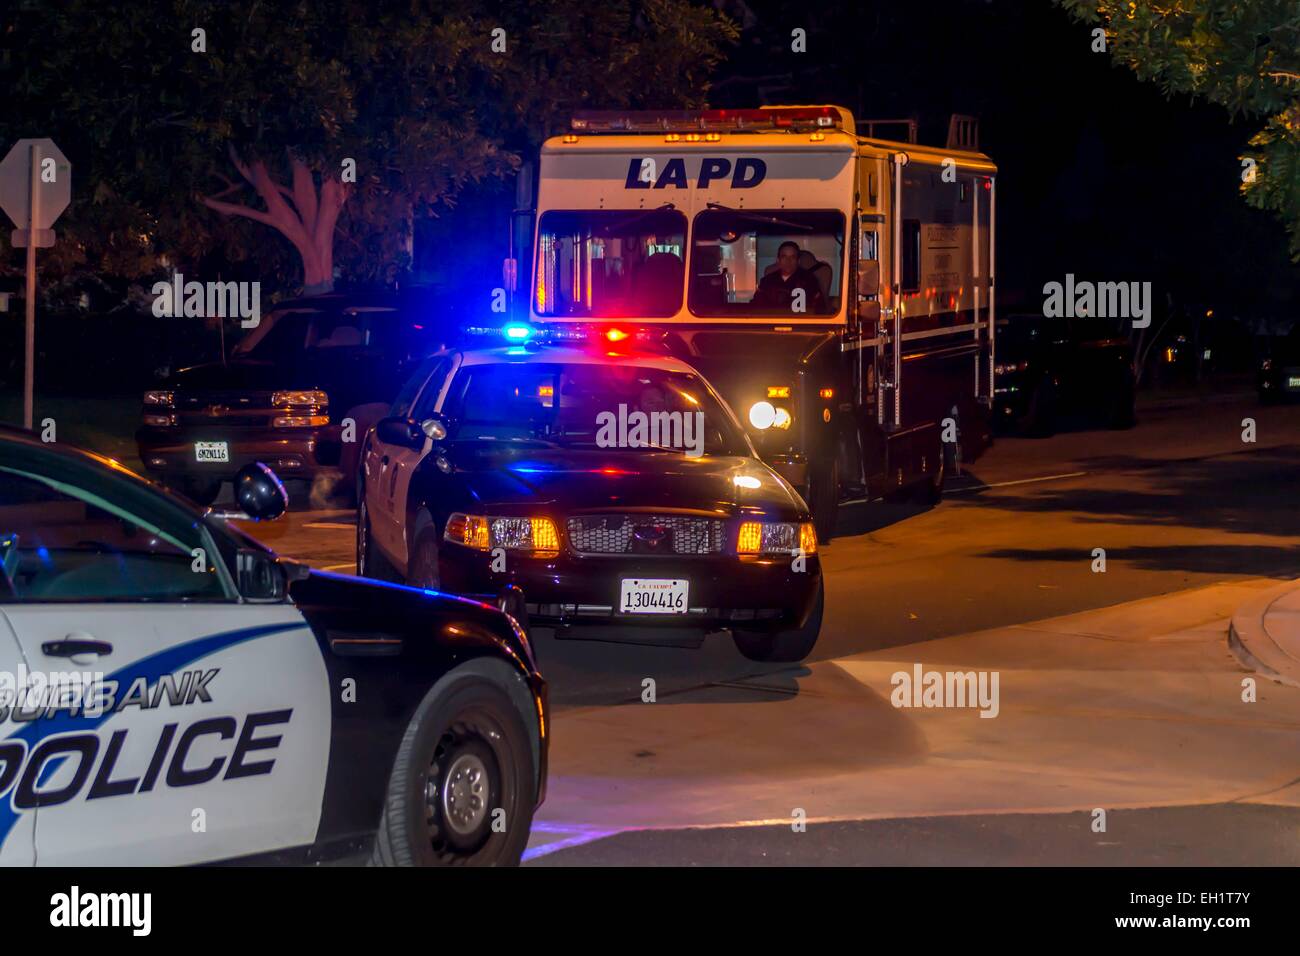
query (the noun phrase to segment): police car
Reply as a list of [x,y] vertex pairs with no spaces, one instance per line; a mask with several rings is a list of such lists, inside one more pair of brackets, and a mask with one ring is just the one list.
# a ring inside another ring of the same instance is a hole
[[536,340],[527,326],[512,326],[524,341],[511,346],[447,351],[429,358],[404,387],[388,417],[378,423],[362,448],[357,547],[358,573],[498,602],[517,618],[555,631],[558,637],[592,636],[591,626],[653,641],[692,643],[698,634],[729,630],[741,654],[759,661],[798,661],[810,654],[821,630],[824,593],[815,532],[807,505],[789,483],[759,459],[732,411],[694,367],[672,356],[629,349],[622,330],[609,329],[597,345]]
[[[375,864],[517,864],[544,791],[547,748],[546,690],[521,627],[498,610],[469,600],[317,572],[279,558],[210,509],[204,513],[108,459],[42,442],[30,433],[0,428],[0,864],[187,864],[225,860],[303,863],[367,856]],[[266,466],[253,463],[236,477],[241,517],[273,519],[287,507],[284,489]]]

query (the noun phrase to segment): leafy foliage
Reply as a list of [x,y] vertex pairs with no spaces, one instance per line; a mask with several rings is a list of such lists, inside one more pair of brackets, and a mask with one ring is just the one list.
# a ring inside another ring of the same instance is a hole
[[1278,214],[1288,227],[1292,257],[1300,262],[1300,5],[1294,0],[1166,0],[1159,2],[1124,0],[1056,0],[1078,20],[1104,27],[1109,54],[1144,80],[1154,82],[1168,95],[1190,93],[1226,108],[1231,114],[1264,119],[1264,126],[1250,140],[1242,159],[1255,162],[1253,175],[1244,167],[1241,190],[1249,205]]
[[[690,0],[553,0],[544,4],[520,0],[348,0],[269,3],[258,0],[142,0],[110,5],[92,0],[19,0],[0,11],[0,82],[9,100],[0,119],[0,143],[24,136],[52,136],[73,164],[74,203],[59,223],[60,243],[42,259],[53,271],[106,270],[123,276],[146,277],[164,263],[291,282],[308,266],[301,245],[267,228],[269,182],[305,223],[326,199],[326,181],[339,182],[345,159],[356,162],[356,184],[344,187],[332,263],[349,280],[385,280],[407,267],[414,219],[448,212],[467,186],[507,178],[572,109],[583,106],[686,106],[702,104],[711,71],[736,33],[730,22]],[[239,170],[266,170],[261,192]],[[227,213],[240,206],[248,212],[229,217],[204,205],[205,197]],[[196,52],[196,29],[204,30],[205,52]],[[314,199],[302,187],[305,170]]]

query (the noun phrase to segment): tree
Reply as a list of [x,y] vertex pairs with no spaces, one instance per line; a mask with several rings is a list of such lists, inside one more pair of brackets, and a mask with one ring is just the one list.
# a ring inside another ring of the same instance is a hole
[[1263,119],[1265,124],[1249,141],[1250,150],[1244,151],[1241,190],[1249,205],[1275,213],[1289,228],[1291,257],[1300,262],[1300,6],[1293,0],[1137,0],[1056,0],[1078,20],[1104,28],[1107,51],[1142,79],[1158,84],[1167,95],[1190,93],[1226,108],[1230,114]]
[[73,162],[75,192],[55,266],[93,269],[109,263],[131,275],[148,275],[163,257],[178,265],[218,260],[253,272],[294,273],[308,292],[331,288],[336,271],[350,279],[383,281],[406,266],[415,219],[447,211],[467,185],[508,177],[568,110],[578,106],[686,106],[702,104],[710,73],[736,32],[727,20],[689,0],[579,0],[476,2],[469,0],[346,0],[273,4],[254,0],[140,0],[110,9],[91,0],[24,0],[0,13],[0,82],[9,97],[0,136],[51,135]]

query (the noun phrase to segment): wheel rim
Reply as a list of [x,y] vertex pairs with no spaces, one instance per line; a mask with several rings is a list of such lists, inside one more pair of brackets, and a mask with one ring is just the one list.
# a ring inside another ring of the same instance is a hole
[[487,814],[488,786],[488,771],[483,761],[474,753],[461,753],[448,770],[444,779],[441,796],[441,807],[444,820],[453,832],[462,837],[471,836],[480,825]]
[[504,742],[502,730],[483,715],[475,715],[453,724],[439,739],[429,764],[424,786],[424,815],[427,839],[434,855],[452,862],[466,859],[481,850],[491,836],[493,810],[500,804],[503,785],[498,757]]

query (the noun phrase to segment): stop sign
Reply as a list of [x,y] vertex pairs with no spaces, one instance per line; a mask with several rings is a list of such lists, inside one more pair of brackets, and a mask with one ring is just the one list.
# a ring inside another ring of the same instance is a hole
[[69,204],[71,193],[70,163],[50,138],[18,140],[0,164],[0,207],[21,230],[29,228],[29,208],[33,154],[32,146],[36,147],[37,175],[35,184],[38,191],[37,216],[33,228],[40,230],[49,229]]

